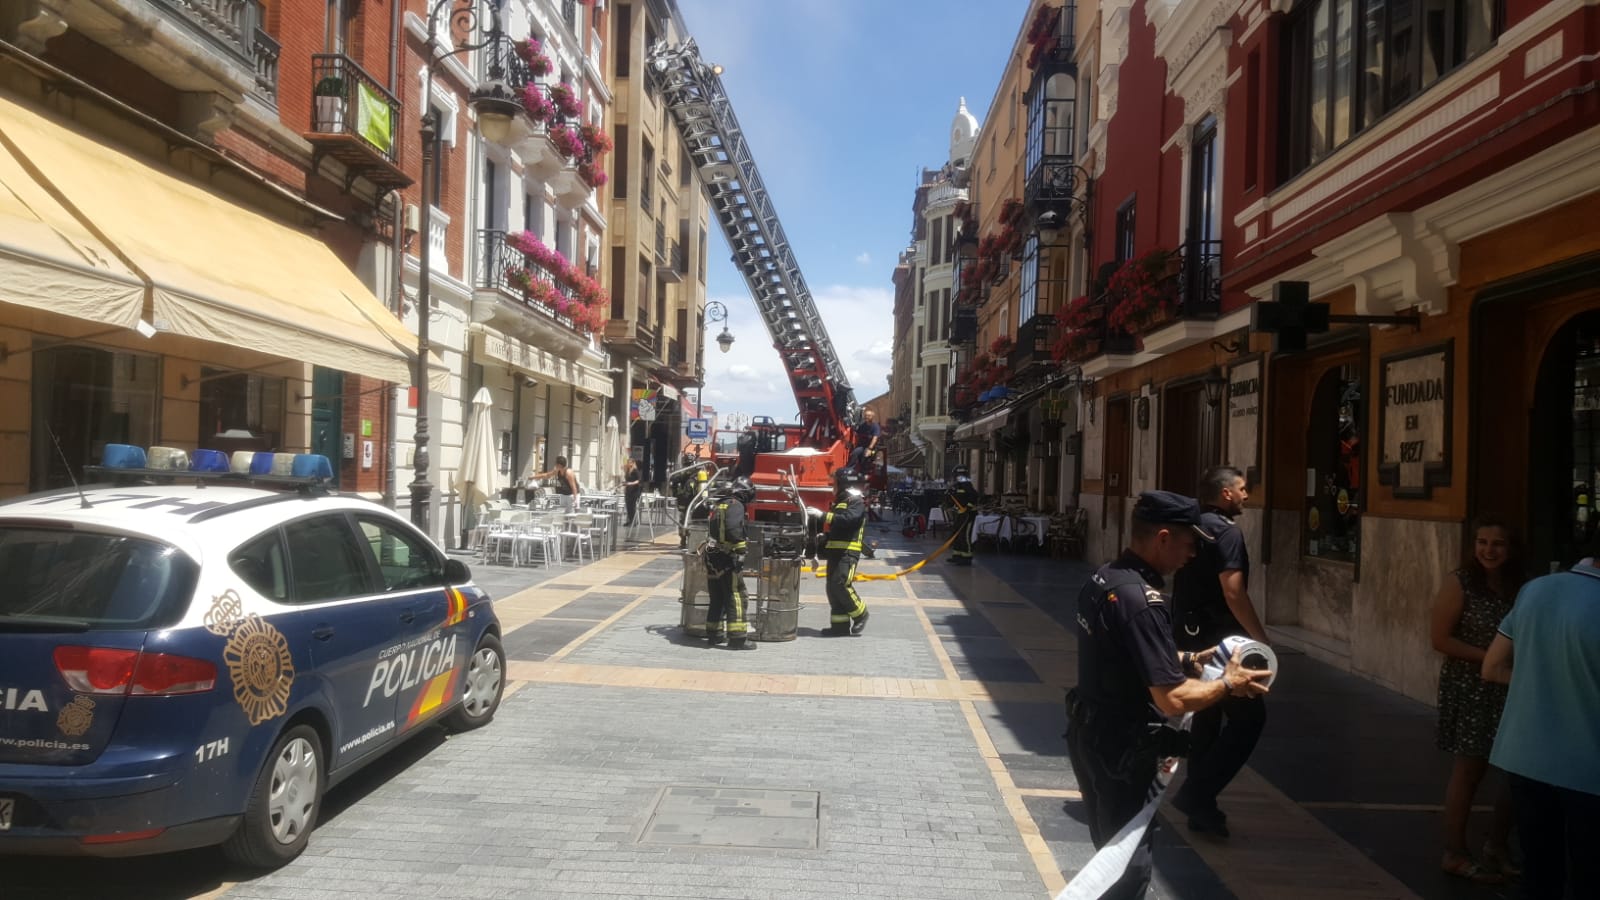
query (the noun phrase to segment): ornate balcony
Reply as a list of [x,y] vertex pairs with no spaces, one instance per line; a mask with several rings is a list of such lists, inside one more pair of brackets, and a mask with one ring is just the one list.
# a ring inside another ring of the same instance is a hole
[[1187,241],[1180,249],[1181,262],[1179,269],[1179,316],[1187,318],[1215,318],[1221,311],[1221,281],[1222,241]]
[[571,297],[570,289],[557,281],[551,273],[529,260],[525,254],[505,244],[506,231],[478,230],[479,252],[472,304],[472,318],[475,323],[487,324],[569,360],[578,358],[590,343],[588,335],[577,328],[571,318],[529,298],[518,280],[524,278],[549,284],[560,294]]
[[312,107],[311,128],[303,136],[314,147],[312,167],[315,171],[322,157],[332,157],[345,165],[347,171],[346,188],[359,175],[385,191],[410,185],[413,181],[398,165],[399,136],[397,132],[401,122],[401,106],[398,100],[375,79],[351,59],[343,54],[312,54]]

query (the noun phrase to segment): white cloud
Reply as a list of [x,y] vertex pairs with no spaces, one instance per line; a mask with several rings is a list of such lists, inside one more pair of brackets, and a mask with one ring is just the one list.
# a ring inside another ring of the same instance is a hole
[[[729,308],[728,326],[737,338],[730,352],[725,354],[713,346],[706,353],[706,398],[715,398],[719,415],[738,413],[769,416],[781,422],[795,421],[797,406],[783,373],[782,363],[750,298],[744,295],[715,297]],[[814,290],[814,300],[834,348],[847,373],[859,403],[883,393],[892,358],[892,290],[888,287],[852,285],[830,285]]]
[[872,261],[870,253],[866,251],[863,251],[854,258],[856,262],[861,265],[870,265]]

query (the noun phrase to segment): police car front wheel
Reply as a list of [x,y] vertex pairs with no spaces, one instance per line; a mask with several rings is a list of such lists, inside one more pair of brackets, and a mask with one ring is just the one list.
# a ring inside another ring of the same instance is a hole
[[237,863],[258,868],[273,868],[289,862],[304,850],[319,813],[323,782],[323,756],[319,734],[309,726],[297,725],[280,736],[257,778],[242,820],[236,832],[223,846],[226,856]]
[[486,633],[480,640],[466,668],[461,705],[451,714],[448,724],[452,730],[463,731],[480,727],[492,720],[501,699],[504,687],[505,658],[500,642],[494,634]]

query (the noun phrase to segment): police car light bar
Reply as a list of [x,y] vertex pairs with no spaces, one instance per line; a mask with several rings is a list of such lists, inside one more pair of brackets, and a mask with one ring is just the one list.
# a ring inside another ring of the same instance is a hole
[[242,451],[237,451],[230,457],[222,451],[198,449],[191,454],[178,448],[160,447],[143,448],[124,444],[106,444],[100,466],[85,466],[85,474],[120,482],[153,480],[169,483],[194,479],[197,483],[207,481],[242,482],[260,486],[317,486],[332,480],[334,473],[331,461],[325,455]]

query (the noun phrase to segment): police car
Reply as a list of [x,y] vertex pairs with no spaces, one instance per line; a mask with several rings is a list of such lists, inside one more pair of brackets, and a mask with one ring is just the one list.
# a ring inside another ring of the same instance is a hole
[[267,490],[224,476],[208,483],[103,485],[27,496],[0,503],[0,854],[134,855],[220,844],[233,860],[256,867],[280,866],[304,850],[325,790],[432,722],[467,730],[490,722],[502,696],[505,664],[491,599],[472,584],[465,564],[446,556],[408,521],[371,502],[303,489]]

